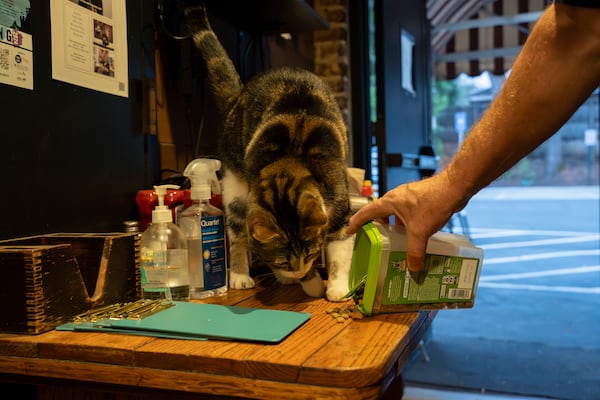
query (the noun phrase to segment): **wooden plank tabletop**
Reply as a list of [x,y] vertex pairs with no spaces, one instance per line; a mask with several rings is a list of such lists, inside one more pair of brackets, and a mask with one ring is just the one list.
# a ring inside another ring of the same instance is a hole
[[0,334],[0,374],[114,384],[140,388],[175,390],[186,393],[201,393],[224,396],[243,396],[255,398],[282,398],[305,399],[323,398],[334,399],[370,399],[379,397],[402,366],[423,335],[435,315],[435,311],[378,315],[366,318],[337,322],[326,310],[338,304],[306,296],[299,285],[284,286],[260,283],[257,288],[250,290],[230,290],[226,295],[206,299],[202,302],[249,307],[287,310],[311,313],[310,319],[278,344],[217,340],[196,341],[107,333],[52,331],[37,335]]

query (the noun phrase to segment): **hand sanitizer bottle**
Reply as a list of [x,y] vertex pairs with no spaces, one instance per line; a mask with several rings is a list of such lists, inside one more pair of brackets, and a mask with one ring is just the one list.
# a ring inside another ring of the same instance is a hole
[[183,174],[191,180],[191,196],[192,204],[178,215],[178,224],[187,235],[189,253],[190,295],[191,299],[200,299],[224,293],[228,290],[227,269],[227,253],[223,212],[218,208],[210,204],[211,194],[211,182],[221,166],[220,160],[210,159],[196,159],[189,163]]
[[163,202],[168,189],[178,189],[177,185],[154,186],[158,199],[158,204],[152,212],[152,221],[140,237],[141,253],[141,275],[142,297],[146,299],[161,299],[177,301],[189,301],[189,293],[188,250],[185,234],[173,221],[172,211]]

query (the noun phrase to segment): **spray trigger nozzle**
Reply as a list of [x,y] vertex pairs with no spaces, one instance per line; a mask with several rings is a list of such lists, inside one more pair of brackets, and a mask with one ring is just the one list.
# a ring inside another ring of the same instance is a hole
[[218,195],[221,191],[217,173],[221,167],[221,161],[216,159],[200,158],[191,161],[186,167],[183,173],[184,176],[191,180],[191,198],[197,200],[207,200],[211,198],[211,192]]

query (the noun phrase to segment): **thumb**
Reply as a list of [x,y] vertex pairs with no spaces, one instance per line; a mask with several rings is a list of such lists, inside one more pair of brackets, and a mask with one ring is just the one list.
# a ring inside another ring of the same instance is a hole
[[407,244],[407,255],[408,269],[413,272],[418,272],[424,268],[426,254],[426,250],[428,239],[428,237],[422,237],[412,234],[408,231]]

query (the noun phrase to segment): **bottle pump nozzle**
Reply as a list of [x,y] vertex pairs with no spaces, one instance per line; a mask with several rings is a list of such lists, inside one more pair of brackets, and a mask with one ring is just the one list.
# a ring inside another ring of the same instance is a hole
[[183,173],[184,176],[190,179],[191,183],[191,199],[202,199],[206,200],[211,198],[211,192],[218,195],[221,194],[220,184],[218,179],[217,172],[221,167],[221,161],[216,159],[200,158],[191,161],[186,167]]
[[155,185],[154,187],[156,194],[158,198],[158,204],[152,212],[152,223],[165,222],[173,222],[173,218],[172,211],[164,203],[164,198],[167,193],[167,189],[179,189],[179,186],[171,184],[167,184],[163,185]]

